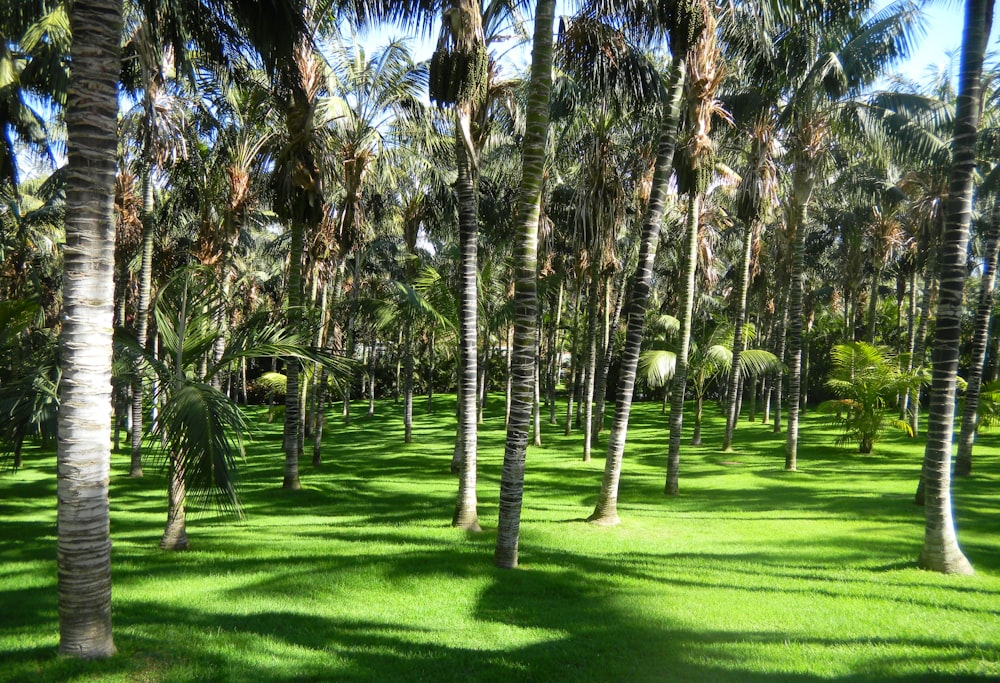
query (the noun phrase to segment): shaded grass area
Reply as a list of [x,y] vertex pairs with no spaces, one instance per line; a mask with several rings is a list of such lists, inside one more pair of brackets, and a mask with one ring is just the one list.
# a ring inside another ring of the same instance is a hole
[[454,399],[441,396],[432,415],[418,413],[413,445],[402,445],[401,406],[381,402],[373,419],[356,410],[349,428],[330,414],[322,467],[302,466],[303,491],[283,491],[280,426],[260,423],[241,478],[248,519],[231,523],[206,510],[189,516],[190,552],[164,554],[156,546],[165,518],[164,476],[154,471],[139,481],[127,478],[128,457],[116,454],[111,478],[116,658],[89,664],[57,657],[54,455],[30,451],[23,471],[0,479],[0,680],[99,681],[815,681],[941,681],[998,680],[1000,662],[1000,435],[985,434],[976,448],[976,474],[954,485],[960,540],[978,572],[974,577],[943,577],[914,568],[923,533],[922,512],[911,503],[923,443],[892,436],[867,457],[833,445],[835,432],[816,417],[806,416],[800,436],[800,472],[783,472],[783,436],[760,424],[741,423],[735,453],[721,454],[722,422],[714,411],[706,418],[703,447],[683,447],[680,497],[663,497],[667,425],[657,403],[636,406],[623,474],[619,528],[584,524],[596,501],[604,459],[583,464],[581,435],[563,436],[561,427],[545,425],[544,447],[529,450],[519,570],[503,571],[491,567],[503,442],[502,416],[492,411],[481,429],[479,511],[484,533],[469,535],[449,528],[457,484],[448,471],[454,432]]

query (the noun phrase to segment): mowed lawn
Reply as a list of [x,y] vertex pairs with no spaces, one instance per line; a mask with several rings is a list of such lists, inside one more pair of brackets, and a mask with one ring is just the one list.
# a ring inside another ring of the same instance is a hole
[[977,571],[973,577],[944,577],[915,568],[923,537],[923,512],[912,503],[923,443],[890,434],[869,457],[833,443],[836,433],[817,415],[804,417],[798,473],[783,472],[783,437],[761,423],[740,423],[736,454],[719,453],[722,424],[714,407],[708,410],[703,447],[683,446],[680,497],[663,497],[667,426],[658,403],[639,404],[633,413],[620,496],[621,525],[610,529],[586,524],[600,486],[606,431],[593,463],[581,463],[581,433],[565,437],[560,426],[544,426],[544,448],[529,448],[519,570],[496,570],[492,565],[503,440],[502,397],[493,396],[480,435],[480,535],[450,528],[457,483],[449,472],[454,430],[454,397],[439,397],[431,416],[417,400],[414,444],[403,445],[400,405],[382,401],[373,419],[356,403],[350,428],[331,411],[321,468],[302,463],[303,491],[283,491],[279,425],[263,424],[264,411],[253,411],[260,424],[241,478],[247,519],[233,523],[206,511],[189,513],[190,551],[169,554],[156,548],[166,517],[163,473],[148,465],[145,479],[129,479],[126,454],[115,454],[112,477],[113,597],[116,658],[88,663],[57,657],[54,454],[30,451],[21,472],[0,476],[0,681],[750,681],[1000,681],[1000,433],[982,435],[975,451],[975,475],[954,484],[959,540]]

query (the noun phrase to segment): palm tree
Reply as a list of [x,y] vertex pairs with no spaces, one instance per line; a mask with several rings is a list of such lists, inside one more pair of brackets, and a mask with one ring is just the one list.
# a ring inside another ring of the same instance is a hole
[[[622,464],[638,364],[662,219],[666,204],[679,123],[682,111],[681,103],[686,70],[683,56],[675,56],[663,86],[661,118],[649,198],[644,212],[640,236],[637,267],[632,279],[631,292],[626,311],[626,333],[616,393],[615,412],[609,436],[603,477],[598,503],[588,521],[603,525],[613,525],[620,522],[617,512],[617,503]],[[675,49],[682,51],[682,40],[687,38],[686,27],[681,27],[672,43]]]
[[737,408],[740,390],[740,357],[744,348],[743,330],[746,320],[746,312],[754,238],[776,200],[777,170],[774,160],[774,132],[768,116],[764,113],[754,124],[751,136],[751,148],[738,190],[736,211],[744,227],[738,289],[735,300],[734,335],[732,350],[733,359],[728,385],[728,397],[726,405],[726,424],[722,448],[724,452],[732,452],[732,442],[738,414]]
[[[139,149],[136,164],[141,187],[141,202],[140,217],[142,228],[140,251],[141,257],[135,320],[137,343],[144,347],[147,341],[148,316],[152,284],[152,264],[155,229],[154,220],[154,171],[168,162],[186,156],[187,124],[184,105],[172,90],[170,81],[174,76],[174,59],[166,38],[154,32],[159,22],[144,15],[134,4],[126,14],[123,39],[124,63],[129,66],[123,72],[122,90],[137,102],[123,119],[124,133],[132,137]],[[142,463],[143,413],[144,378],[136,367],[132,380],[130,477],[143,476]]]
[[[735,331],[728,323],[717,326],[702,343],[691,342],[688,362],[689,380],[696,402],[694,430],[692,445],[701,445],[701,433],[704,399],[711,380],[729,373],[734,364],[738,364],[736,370],[740,377],[755,377],[779,369],[781,365],[776,356],[768,351],[760,349],[743,349],[738,358],[734,351]],[[639,356],[639,369],[647,385],[654,387],[663,386],[675,376],[677,367],[677,352],[663,349],[650,349]],[[755,337],[755,331],[752,325],[746,324],[740,338],[750,341]]]
[[[349,258],[353,258],[355,277],[359,274],[365,246],[373,237],[363,197],[375,179],[391,185],[388,176],[395,172],[405,172],[400,163],[404,126],[422,115],[423,108],[418,95],[428,80],[426,66],[414,64],[405,44],[395,40],[369,57],[360,45],[338,38],[327,49],[330,72],[327,87],[329,94],[321,100],[318,110],[321,119],[329,122],[330,146],[337,163],[333,164],[334,177],[340,190],[340,198],[336,203],[336,223],[332,237],[336,246],[332,255],[344,268]],[[347,355],[353,355],[355,343],[354,316],[349,314],[345,331]],[[345,421],[349,423],[350,382],[345,387]],[[361,288],[353,285],[349,291],[354,298],[360,294]]]
[[494,565],[504,568],[517,567],[519,534],[525,460],[531,411],[535,400],[537,353],[537,257],[538,231],[546,157],[552,70],[552,41],[555,0],[537,0],[525,132],[522,144],[523,167],[518,206],[518,231],[515,255],[515,295],[514,344],[512,352],[511,373],[513,378],[511,411],[507,432],[501,481],[498,529]]
[[717,24],[713,6],[706,0],[695,0],[689,9],[697,38],[693,40],[685,61],[688,74],[686,140],[683,146],[683,162],[678,168],[678,176],[688,197],[687,218],[684,233],[684,255],[680,309],[681,331],[676,367],[671,392],[670,427],[666,482],[664,490],[667,495],[678,495],[680,445],[689,348],[692,334],[695,291],[695,275],[698,259],[699,230],[702,218],[702,201],[712,173],[714,146],[709,136],[713,116],[726,113],[719,108],[715,95],[722,79],[721,51],[718,45]]
[[[976,312],[971,358],[963,409],[962,423],[954,472],[956,476],[968,476],[972,470],[972,453],[978,421],[977,412],[979,395],[981,388],[992,314],[997,265],[1000,258],[1000,197],[994,189],[992,209],[988,215],[984,211],[979,222],[979,232],[982,243],[983,270],[980,279],[979,303]],[[1000,175],[1000,165],[996,164],[997,142],[1000,132],[996,124],[998,83],[995,77],[988,79],[988,94],[983,99],[991,104],[984,109],[981,147],[985,153],[988,161],[993,162],[993,168],[985,180],[978,196],[983,197],[986,187],[994,187]]]
[[112,353],[114,217],[113,211],[117,129],[119,54],[122,3],[111,0],[75,0],[70,19],[73,37],[71,86],[66,113],[68,147],[67,204],[63,320],[61,344],[62,379],[58,422],[57,513],[58,602],[61,654],[84,658],[105,658],[115,653],[111,622],[111,548],[109,515],[111,359]]
[[[242,360],[261,357],[280,356],[322,361],[338,381],[350,367],[339,359],[323,357],[303,346],[295,334],[269,320],[269,312],[265,310],[244,320],[230,331],[218,316],[219,300],[225,297],[224,277],[203,266],[184,268],[160,288],[153,308],[164,357],[158,358],[138,345],[134,339],[126,342],[138,359],[155,373],[164,392],[162,410],[148,442],[166,444],[164,457],[168,476],[168,521],[159,547],[168,550],[179,550],[189,546],[186,531],[186,498],[189,491],[215,502],[222,509],[240,514],[235,482],[237,460],[242,457],[244,438],[249,429],[245,418],[234,401],[225,394],[213,380]],[[223,337],[223,351],[217,358],[213,352]]]
[[781,120],[785,127],[792,188],[787,207],[788,226],[791,242],[788,312],[789,389],[785,469],[796,470],[802,373],[803,290],[804,251],[809,224],[808,216],[814,190],[821,179],[823,166],[829,159],[831,137],[837,121],[850,111],[850,98],[872,83],[885,67],[906,54],[913,24],[919,16],[919,8],[904,0],[869,15],[870,3],[839,2],[805,8],[804,16],[795,16],[775,43],[774,62],[782,71],[786,94]]
[[943,573],[972,574],[972,566],[958,546],[951,509],[951,456],[955,395],[970,219],[972,207],[973,174],[975,169],[977,132],[981,109],[982,65],[992,22],[993,0],[967,0],[952,157],[942,255],[941,282],[932,355],[932,376],[930,410],[922,476],[925,483],[925,538],[919,561],[921,567]]
[[825,385],[838,397],[820,404],[819,411],[835,414],[834,420],[841,426],[843,433],[837,443],[858,443],[858,453],[869,454],[887,426],[893,426],[913,437],[913,433],[907,421],[887,417],[887,404],[899,395],[924,382],[923,372],[901,370],[898,361],[887,348],[880,348],[865,342],[849,342],[835,346],[830,355],[834,364]]

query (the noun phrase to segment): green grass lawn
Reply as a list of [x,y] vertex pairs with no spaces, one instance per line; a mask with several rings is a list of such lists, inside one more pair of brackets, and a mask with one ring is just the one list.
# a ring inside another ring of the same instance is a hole
[[449,527],[458,482],[449,474],[454,429],[453,398],[441,397],[432,416],[417,401],[414,445],[402,445],[401,405],[379,403],[379,415],[367,419],[359,403],[349,429],[331,416],[322,468],[302,467],[303,491],[283,491],[280,426],[260,424],[241,479],[248,519],[232,523],[207,512],[189,514],[190,551],[168,554],[156,548],[165,520],[165,479],[152,466],[142,480],[129,479],[127,456],[115,454],[111,484],[116,658],[88,663],[57,657],[54,454],[29,451],[23,470],[0,478],[0,681],[750,681],[956,681],[1000,679],[1000,434],[985,434],[975,450],[975,475],[954,484],[959,539],[977,572],[973,577],[945,577],[915,569],[923,534],[922,511],[912,503],[923,442],[890,435],[869,457],[832,445],[836,434],[816,415],[803,419],[798,473],[783,472],[783,436],[758,423],[740,423],[735,454],[720,454],[722,422],[710,409],[701,448],[683,447],[680,497],[663,497],[667,426],[657,403],[637,405],[627,448],[620,499],[621,526],[606,528],[585,524],[598,493],[604,458],[583,465],[580,433],[564,438],[561,427],[545,425],[544,447],[529,449],[519,570],[492,567],[503,438],[502,419],[494,411],[480,431],[480,519],[485,532],[471,536]]

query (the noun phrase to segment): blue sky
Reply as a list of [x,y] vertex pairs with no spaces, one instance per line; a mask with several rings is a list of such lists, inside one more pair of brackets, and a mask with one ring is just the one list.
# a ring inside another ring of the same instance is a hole
[[[955,53],[956,64],[954,70],[957,71],[957,55],[961,42],[964,19],[964,2],[940,1],[928,3],[924,11],[926,18],[926,35],[918,41],[914,53],[908,62],[900,66],[896,71],[914,80],[923,80],[930,69],[947,67],[949,51]],[[997,51],[1000,47],[995,22],[989,45],[990,51]],[[990,61],[995,64],[995,59]]]

